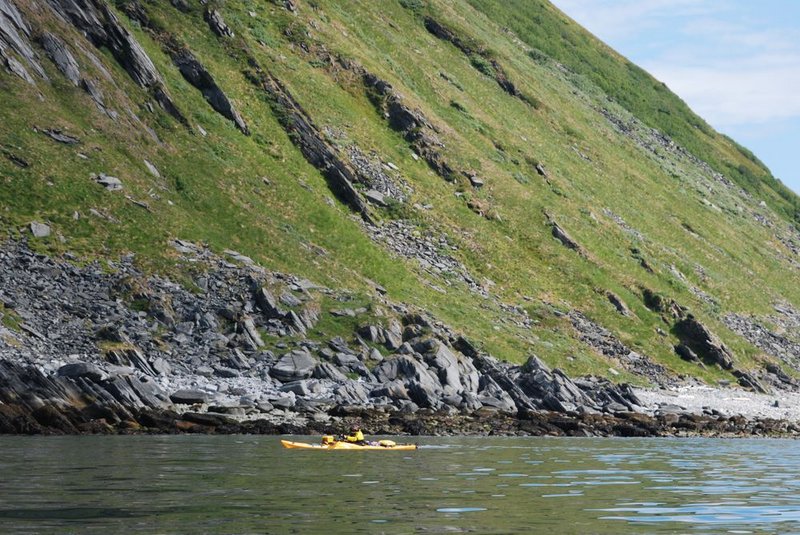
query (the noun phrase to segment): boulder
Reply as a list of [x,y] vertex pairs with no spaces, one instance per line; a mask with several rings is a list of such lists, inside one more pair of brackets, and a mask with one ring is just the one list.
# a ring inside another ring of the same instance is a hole
[[267,288],[260,287],[255,290],[255,299],[256,303],[268,319],[280,319],[285,316],[285,312],[281,310],[278,304],[278,301],[275,297]]
[[305,379],[288,382],[282,385],[279,389],[282,392],[293,392],[296,396],[304,398],[318,395],[325,392],[328,389],[326,384],[323,380],[315,379]]
[[383,329],[382,334],[384,341],[383,343],[386,348],[392,351],[399,349],[403,342],[402,329],[398,333],[394,330],[390,329]]
[[435,373],[423,362],[417,356],[405,355],[398,355],[385,359],[372,371],[379,382],[389,382],[398,379],[404,383],[407,389],[409,397],[416,403],[422,407],[437,408],[441,405],[442,385]]
[[358,329],[358,334],[367,341],[375,343],[383,343],[385,340],[383,334],[383,329],[378,326],[372,325],[365,325]]
[[455,392],[462,392],[463,390],[459,367],[459,361],[455,354],[451,351],[444,344],[437,342],[434,349],[425,355],[425,361],[432,369],[436,370],[438,378],[443,386],[449,387]]
[[74,378],[85,377],[97,382],[105,380],[108,376],[107,373],[96,365],[91,363],[78,362],[78,363],[67,364],[59,368],[57,374],[62,377],[67,377]]
[[328,362],[321,362],[316,365],[312,374],[313,378],[324,379],[328,379],[338,383],[343,383],[349,380],[347,376],[340,371],[337,367]]
[[213,398],[207,393],[199,390],[183,389],[170,394],[169,398],[173,403],[180,404],[197,404],[208,403]]
[[370,397],[375,398],[387,398],[393,400],[405,400],[410,399],[409,393],[403,381],[396,379],[381,385],[370,392]]
[[213,367],[214,371],[214,375],[224,378],[235,378],[241,376],[241,372],[237,370],[223,366],[215,365]]
[[296,332],[300,334],[305,335],[308,327],[305,323],[295,311],[290,310],[286,316],[288,322],[290,327]]
[[207,9],[204,14],[204,19],[215,34],[220,37],[226,38],[233,37],[234,35],[233,31],[227,26],[220,12],[216,9]]
[[408,355],[395,355],[385,359],[373,369],[373,373],[379,382],[385,383],[397,379],[412,378],[428,372],[427,367],[424,363]]
[[304,349],[302,350],[294,350],[282,356],[274,366],[270,370],[270,375],[282,382],[287,382],[300,379],[305,379],[311,377],[318,362]]
[[374,348],[370,350],[368,358],[373,361],[376,362],[381,362],[384,358],[382,354],[378,349]]
[[[504,412],[513,413],[517,412],[517,403],[495,380],[488,376],[481,377],[481,388],[477,395],[475,400],[483,406],[493,408]],[[467,399],[472,400],[469,396]]]
[[51,233],[51,229],[49,225],[43,223],[35,222],[31,222],[29,226],[31,232],[34,237],[39,238],[48,237]]
[[152,366],[153,370],[160,375],[165,376],[171,374],[171,367],[167,361],[160,357],[158,357],[153,361]]
[[371,203],[380,206],[385,206],[387,205],[385,197],[382,193],[376,190],[369,190],[364,193],[364,197]]
[[303,301],[290,292],[284,291],[280,297],[280,302],[287,306],[292,308],[301,306],[303,303]]
[[480,382],[480,374],[471,360],[460,355],[456,355],[458,366],[458,372],[464,393],[477,393]]
[[[465,392],[462,396],[462,400],[459,408],[465,411],[469,412],[473,412],[481,408],[483,405],[480,401],[478,395],[475,393],[469,392]],[[495,399],[494,402],[499,402],[499,400]]]
[[171,407],[170,401],[167,395],[155,381],[148,377],[139,377],[128,376],[116,378],[107,385],[105,385],[106,390],[124,407],[129,408],[144,408],[163,409]]
[[689,362],[700,362],[699,358],[694,352],[691,348],[684,344],[676,344],[674,348],[675,353],[682,359]]
[[340,405],[356,405],[363,406],[369,404],[369,396],[362,384],[355,381],[348,381],[334,388],[334,401]]
[[158,372],[153,368],[146,357],[138,348],[132,347],[124,348],[111,350],[106,353],[106,359],[115,364],[126,366],[131,366],[139,370],[143,373],[150,376],[157,376]]
[[[493,384],[509,397],[518,410],[534,410],[540,407],[538,403],[530,398],[514,380],[519,374],[519,370],[506,363],[488,355],[478,355],[472,359],[475,366],[480,372],[479,399],[483,401],[481,397],[482,391],[486,391]],[[469,346],[465,344],[458,344],[468,350]],[[494,392],[492,387],[489,392]]]
[[[225,361],[226,365],[231,368],[238,370],[249,370],[252,366],[250,360],[238,349],[234,349],[232,353],[228,357]],[[259,355],[263,359],[269,358],[267,355]]]
[[559,369],[551,371],[537,356],[531,356],[521,368],[517,383],[527,395],[545,409],[563,412],[582,405],[593,405],[592,400],[586,397],[578,386]]
[[437,409],[441,407],[443,403],[441,386],[430,376],[424,376],[419,379],[411,379],[406,382],[408,390],[409,396],[412,400],[421,407],[426,408]]
[[120,179],[116,177],[111,176],[101,173],[101,174],[94,176],[94,180],[99,184],[103,186],[110,191],[117,191],[123,189],[123,185]]
[[253,349],[257,349],[264,346],[263,340],[252,318],[248,316],[245,316],[240,323],[240,327],[247,340],[249,346]]
[[337,366],[347,368],[351,368],[356,366],[361,363],[357,356],[350,353],[339,352],[334,355],[333,361]]
[[274,408],[283,409],[290,409],[294,408],[297,402],[296,395],[292,392],[285,392],[273,397],[269,397],[268,400]]
[[753,374],[741,371],[742,370],[733,370],[732,373],[738,379],[738,383],[745,388],[749,388],[761,394],[769,394],[770,392]]

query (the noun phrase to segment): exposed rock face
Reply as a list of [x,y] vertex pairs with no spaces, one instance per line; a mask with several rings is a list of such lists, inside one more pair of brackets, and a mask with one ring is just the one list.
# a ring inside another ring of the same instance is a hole
[[789,315],[787,323],[787,317],[775,316],[768,318],[771,323],[781,326],[783,333],[776,332],[765,327],[757,319],[734,314],[730,314],[722,318],[728,328],[741,335],[760,349],[779,358],[794,368],[800,367],[800,342],[790,337],[791,333],[795,333],[798,326],[794,320],[793,315]]
[[[195,56],[188,48],[172,35],[154,25],[142,4],[137,0],[129,0],[124,5],[125,12],[129,17],[137,22],[152,35],[155,40],[160,43],[165,53],[169,55],[181,74],[187,82],[199,90],[212,108],[224,117],[232,121],[242,133],[249,136],[249,130],[244,120],[208,70]],[[220,15],[215,11],[215,15],[212,19],[224,25]]]
[[[95,267],[79,268],[30,253],[23,245],[10,243],[0,250],[0,302],[21,318],[19,331],[0,329],[0,360],[8,379],[0,385],[0,400],[7,404],[2,430],[17,432],[64,432],[115,431],[140,427],[178,430],[188,421],[205,426],[232,425],[227,417],[213,425],[199,416],[177,416],[183,405],[229,408],[279,424],[326,412],[333,416],[349,406],[392,413],[412,414],[425,409],[449,414],[470,414],[482,410],[513,414],[533,410],[600,412],[638,406],[630,390],[592,381],[577,383],[533,357],[523,366],[514,366],[477,352],[472,345],[424,315],[407,313],[385,326],[366,324],[353,333],[355,340],[365,339],[385,346],[388,356],[371,349],[353,349],[342,337],[329,340],[327,348],[309,339],[264,352],[261,331],[286,341],[312,327],[319,313],[311,301],[314,284],[284,275],[266,273],[241,254],[230,251],[244,265],[237,267],[187,242],[175,242],[175,249],[209,268],[196,284],[215,291],[195,295],[159,277],[146,278],[127,261],[113,265],[117,273],[107,274]],[[34,415],[41,405],[49,405],[48,418],[64,417],[49,427]],[[25,382],[42,386],[36,400],[22,395]],[[270,291],[269,285],[285,284],[289,294]],[[166,411],[171,416],[159,423],[151,411]],[[48,302],[46,313],[36,304]]]
[[0,0],[0,57],[4,62],[7,68],[33,85],[34,80],[24,65],[15,58],[14,54],[23,59],[29,68],[40,78],[47,80],[45,72],[40,63],[37,55],[30,44],[31,30],[18,9],[10,0]]
[[172,56],[173,61],[185,79],[200,91],[212,107],[216,111],[233,122],[242,133],[248,136],[249,130],[245,122],[208,71],[195,57],[189,50],[184,48],[174,52]]
[[[383,164],[374,152],[368,156],[357,145],[352,145],[347,148],[346,152],[351,164],[367,187],[373,192],[381,196],[384,204],[388,198],[400,202],[405,202],[411,190],[410,186],[397,177],[396,170],[391,168],[388,164]],[[390,176],[391,171],[395,172],[394,176]]]
[[550,219],[549,223],[551,227],[551,231],[554,238],[561,242],[564,246],[577,252],[584,255],[582,247],[556,222]]
[[417,260],[425,271],[438,275],[445,274],[460,279],[475,293],[484,296],[488,296],[487,292],[459,261],[444,251],[455,248],[448,241],[445,235],[437,235],[429,231],[421,235],[415,225],[403,220],[393,220],[381,226],[367,226],[366,230],[373,239],[382,243],[391,250],[403,257]]
[[219,37],[227,38],[235,36],[234,35],[233,31],[228,27],[219,11],[215,9],[210,9],[205,11],[204,18],[213,32]]
[[317,360],[312,357],[308,351],[297,350],[288,353],[281,358],[270,370],[270,374],[274,377],[284,382],[288,382],[311,377],[317,364]]
[[615,308],[618,312],[624,316],[630,316],[632,315],[629,309],[623,300],[617,295],[610,291],[606,291],[606,295],[609,301]]
[[53,9],[79,30],[98,48],[104,47],[111,51],[112,55],[138,85],[149,90],[162,107],[172,116],[185,124],[185,119],[167,92],[163,79],[150,58],[138,42],[121,24],[117,17],[102,0],[48,0]]
[[39,40],[43,48],[62,74],[74,85],[77,87],[81,84],[81,73],[78,63],[65,43],[58,37],[48,32],[44,32],[41,36]]
[[134,429],[139,426],[137,420],[150,411],[159,411],[171,406],[165,392],[152,380],[127,374],[107,374],[94,365],[82,363],[71,364],[61,369],[58,375],[46,375],[34,367],[23,367],[6,360],[0,359],[0,433],[40,434],[47,433],[108,432],[112,427]]
[[594,322],[578,311],[569,312],[569,318],[574,328],[578,331],[581,341],[603,354],[617,360],[622,367],[649,379],[655,383],[663,385],[670,384],[674,379],[668,371],[663,366],[636,352],[627,347],[608,330]]
[[348,60],[339,59],[339,63],[344,68],[361,76],[362,82],[371,94],[371,99],[380,112],[385,115],[391,127],[402,134],[412,147],[416,154],[423,158],[436,173],[447,181],[456,180],[457,174],[442,153],[443,144],[435,134],[435,129],[420,111],[412,108],[405,104],[403,96],[399,93],[387,82],[368,72],[361,66]]
[[520,98],[527,103],[528,99],[523,95],[509,79],[507,74],[497,60],[490,55],[486,49],[469,40],[461,38],[456,32],[430,17],[425,17],[424,22],[425,28],[433,35],[439,39],[449,42],[470,58],[473,65],[476,69],[493,78],[504,91],[512,96]]
[[732,370],[734,365],[733,356],[724,344],[710,331],[696,319],[691,315],[688,316],[675,324],[674,329],[685,345],[689,347],[704,360],[711,364],[716,364],[726,370]]
[[309,163],[321,171],[326,177],[334,193],[367,221],[373,222],[368,204],[354,186],[359,179],[353,168],[344,161],[333,147],[326,142],[322,134],[302,108],[280,82],[269,73],[259,69],[248,73],[250,80],[265,91],[270,97],[276,116]]

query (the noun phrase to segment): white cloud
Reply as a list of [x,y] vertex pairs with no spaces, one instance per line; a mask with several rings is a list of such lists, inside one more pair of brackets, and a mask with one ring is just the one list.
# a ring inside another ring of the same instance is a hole
[[672,64],[653,64],[645,67],[685,100],[693,110],[712,124],[720,128],[751,123],[762,123],[796,117],[800,117],[800,93],[797,89],[800,85],[800,65],[770,65],[765,62],[764,67],[746,67],[731,65],[697,67],[684,67]]
[[717,3],[712,0],[551,0],[559,9],[605,41],[624,39],[647,32],[648,29],[661,24],[664,18],[699,16],[713,10],[713,5]]
[[786,26],[776,27],[774,18],[770,24],[761,19],[759,10],[749,11],[734,3],[711,0],[552,0],[559,8],[595,34],[641,65],[685,100],[696,112],[718,128],[747,124],[761,124],[800,117],[800,30]]

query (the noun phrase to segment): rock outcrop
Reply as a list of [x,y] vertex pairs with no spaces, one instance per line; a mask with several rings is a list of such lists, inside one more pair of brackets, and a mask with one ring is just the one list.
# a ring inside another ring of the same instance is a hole
[[[36,76],[47,81],[47,76],[39,61],[38,55],[33,49],[30,41],[31,37],[31,29],[14,3],[9,0],[0,0],[0,57],[9,70],[34,85],[34,79],[27,70],[31,68]],[[21,62],[17,58],[23,59],[27,67]]]
[[[196,295],[165,279],[144,276],[126,259],[113,265],[114,273],[105,273],[96,266],[81,268],[32,253],[23,244],[8,242],[0,251],[0,303],[20,319],[17,331],[2,327],[0,341],[2,419],[0,430],[7,432],[108,432],[149,428],[156,413],[168,414],[168,428],[175,430],[186,424],[183,414],[191,404],[194,424],[200,412],[225,413],[227,419],[265,419],[276,425],[306,419],[313,413],[319,421],[327,421],[351,407],[383,413],[417,414],[427,410],[447,415],[469,415],[479,411],[513,415],[531,411],[552,411],[562,413],[607,413],[638,408],[639,402],[630,390],[591,379],[578,383],[534,357],[518,367],[481,353],[441,323],[397,305],[390,305],[400,316],[384,325],[367,322],[353,332],[351,341],[336,337],[325,345],[302,336],[315,325],[320,313],[350,318],[340,310],[322,311],[315,305],[317,292],[335,296],[335,292],[287,275],[265,272],[236,251],[228,254],[242,263],[240,267],[188,242],[174,242],[175,249],[197,265],[208,267],[195,283],[202,291]],[[262,332],[282,341],[266,350]],[[364,341],[384,347],[382,352],[369,347]]]
[[39,41],[49,57],[60,71],[74,86],[78,87],[81,83],[82,76],[79,65],[67,46],[60,38],[53,34],[45,31],[40,37]]
[[[212,74],[188,48],[172,35],[156,26],[152,21],[143,5],[137,0],[129,0],[124,5],[125,12],[131,19],[137,22],[153,36],[154,40],[162,45],[162,49],[171,59],[185,80],[198,89],[209,104],[216,112],[234,123],[237,128],[245,135],[250,135],[248,126],[229,98],[218,84]],[[224,25],[218,11],[211,19]]]
[[233,122],[242,133],[249,136],[249,130],[244,120],[209,72],[188,49],[183,48],[174,52],[171,57],[184,78],[201,92],[212,108],[225,117]]
[[101,0],[48,0],[50,6],[66,20],[82,33],[98,48],[107,48],[118,62],[138,85],[148,90],[164,110],[184,124],[186,120],[170,96],[163,79],[150,58],[138,42],[122,24],[106,3]]
[[709,364],[715,364],[726,370],[732,370],[734,366],[734,361],[733,356],[726,346],[707,328],[693,316],[690,313],[687,317],[677,322],[674,327],[674,330],[684,344],[694,351],[697,355]]
[[354,186],[360,180],[352,167],[337,153],[336,149],[326,142],[323,135],[305,111],[279,80],[266,71],[259,68],[255,68],[247,73],[249,80],[267,93],[275,115],[292,140],[298,147],[308,162],[321,171],[328,180],[332,191],[344,202],[361,215],[364,221],[373,222],[368,203]]
[[494,79],[503,91],[514,97],[519,98],[527,104],[532,104],[532,100],[522,93],[510,80],[505,70],[486,48],[478,44],[473,40],[461,37],[452,29],[442,24],[432,17],[425,17],[424,24],[427,31],[439,39],[450,43],[467,56],[473,66],[482,73]]

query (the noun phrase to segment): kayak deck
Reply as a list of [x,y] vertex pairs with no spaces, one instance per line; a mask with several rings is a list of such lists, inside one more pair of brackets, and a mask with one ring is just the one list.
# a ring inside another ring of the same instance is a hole
[[384,451],[389,450],[398,451],[408,451],[417,449],[417,445],[413,444],[397,444],[393,446],[369,445],[361,445],[352,443],[337,441],[328,445],[314,444],[284,440],[280,440],[284,448],[293,449],[328,450],[379,450]]

